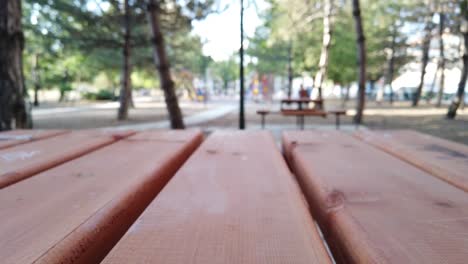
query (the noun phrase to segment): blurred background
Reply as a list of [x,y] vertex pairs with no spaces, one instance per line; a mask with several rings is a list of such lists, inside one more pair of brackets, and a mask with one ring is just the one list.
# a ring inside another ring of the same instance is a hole
[[[326,109],[347,109],[347,115],[343,118],[344,129],[367,128],[409,128],[468,144],[468,111],[464,110],[466,95],[468,25],[467,1],[390,0],[386,1],[358,0],[221,0],[189,1],[97,0],[17,1],[9,0],[0,10],[15,23],[0,23],[0,31],[11,37],[0,38],[0,47],[7,47],[0,54],[0,78],[2,130],[16,127],[85,129],[90,128],[163,128],[200,127],[208,131],[216,129],[237,129],[242,118],[247,129],[260,129],[260,118],[255,112],[260,109],[279,110],[279,100],[286,98],[298,98],[302,86],[310,98],[323,100]],[[268,118],[267,127],[274,130],[294,128],[294,119],[276,115]],[[334,118],[308,120],[309,129],[333,127]],[[19,38],[11,32],[20,32]]]

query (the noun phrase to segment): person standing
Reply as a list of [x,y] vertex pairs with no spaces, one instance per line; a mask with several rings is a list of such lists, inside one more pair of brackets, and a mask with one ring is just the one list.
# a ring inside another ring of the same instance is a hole
[[299,92],[299,98],[302,99],[308,99],[310,98],[309,95],[308,91],[304,88],[303,84],[301,84]]

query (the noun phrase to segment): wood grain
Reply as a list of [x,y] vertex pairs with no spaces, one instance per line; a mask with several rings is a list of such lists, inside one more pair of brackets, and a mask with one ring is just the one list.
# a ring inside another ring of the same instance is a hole
[[329,259],[296,183],[295,183],[270,134],[263,132],[214,132],[189,159],[130,229],[104,260],[103,263],[155,263],[174,264],[184,263],[201,264],[220,263],[267,264],[284,263],[331,263]]
[[134,132],[105,132],[89,130],[90,131],[80,131],[68,133],[45,139],[0,150],[0,189],[4,188],[19,181],[26,179],[40,172],[51,168],[112,143],[123,137],[126,137]]
[[308,200],[338,263],[440,263],[463,264],[468,258],[468,197],[465,192],[448,184],[405,162],[348,135],[337,132],[308,132],[288,132],[283,134],[283,143],[284,149]]
[[[0,226],[0,255],[1,263],[53,263],[81,263],[85,264],[99,263],[106,254],[130,226],[203,139],[200,131],[179,131],[175,134],[185,134],[186,141],[175,141],[153,140],[153,138],[167,138],[167,134],[175,132],[160,132],[145,132],[134,138],[124,139],[116,143],[54,168],[29,179],[0,190],[0,218],[3,222]],[[146,134],[148,139],[144,140]]]
[[411,164],[467,192],[468,192],[468,146],[417,132],[408,130],[399,130],[395,131],[363,131],[353,134],[358,138]]

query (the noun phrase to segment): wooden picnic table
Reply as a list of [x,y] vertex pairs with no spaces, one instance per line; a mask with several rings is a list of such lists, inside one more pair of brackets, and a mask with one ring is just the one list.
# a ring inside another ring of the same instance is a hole
[[285,116],[297,116],[297,124],[300,129],[303,130],[305,125],[305,117],[308,116],[327,117],[328,114],[335,116],[335,126],[338,131],[340,128],[340,116],[346,115],[347,111],[342,109],[338,109],[326,111],[314,109],[299,110],[293,109],[284,109],[278,112],[264,109],[261,109],[256,111],[257,114],[261,116],[261,128],[264,129],[266,122],[266,116],[270,114],[281,114]]
[[33,130],[35,131],[27,130],[13,130],[0,133],[0,149],[2,149],[22,144],[46,138],[51,137],[69,132],[65,130]]
[[[283,156],[270,133],[263,131],[217,131],[204,139],[199,130],[123,132],[76,131],[38,135],[35,131],[21,131],[22,137],[37,135],[35,139],[6,147],[0,151],[0,180],[16,178],[0,189],[0,262],[5,264],[20,263],[81,263],[85,264],[150,263],[174,264],[179,263],[279,263],[383,263],[465,263],[468,258],[468,242],[467,237],[468,217],[468,146],[410,131],[360,131],[351,135],[337,131],[289,131],[282,134]],[[7,132],[0,135],[11,135],[19,132]]]
[[282,115],[287,116],[293,116],[297,117],[297,124],[301,130],[304,130],[305,124],[305,117],[307,116],[320,117],[324,118],[328,115],[325,111],[312,109],[302,110],[293,110],[285,109],[281,111]]
[[[323,101],[324,100],[320,99],[300,98],[294,99],[289,98],[281,100],[280,106],[280,111],[282,115],[287,116],[296,116],[296,122],[299,128],[303,131],[305,124],[305,117],[308,116],[326,117],[327,113],[323,109]],[[290,108],[285,108],[284,105],[291,105],[292,103],[298,106],[292,109]],[[307,107],[312,103],[314,104],[313,108]]]

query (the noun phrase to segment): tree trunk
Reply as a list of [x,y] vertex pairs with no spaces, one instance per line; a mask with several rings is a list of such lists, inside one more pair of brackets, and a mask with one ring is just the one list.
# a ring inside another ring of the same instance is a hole
[[[131,81],[131,76],[130,79],[130,89],[129,104],[129,108],[133,109],[137,107],[135,107],[134,97],[134,93]],[[130,72],[130,77],[131,75],[131,70]]]
[[390,55],[388,61],[388,65],[387,74],[385,78],[384,86],[389,85],[390,89],[390,96],[389,100],[390,104],[393,104],[394,100],[394,94],[392,84],[394,73],[395,57],[396,41],[398,30],[397,26],[395,21],[393,24],[393,28],[391,46]]
[[240,17],[240,37],[241,39],[239,56],[240,55],[240,98],[239,119],[239,129],[243,130],[244,128],[245,130],[245,123],[244,102],[244,48],[243,44],[244,36],[244,4],[244,0],[241,0]]
[[123,62],[121,79],[122,81],[120,95],[120,106],[118,110],[118,120],[124,120],[128,119],[128,110],[130,102],[131,96],[131,75],[130,54],[131,50],[130,41],[131,37],[130,20],[130,9],[128,0],[124,0],[124,43],[122,53],[123,51]]
[[325,0],[324,3],[323,32],[323,36],[321,52],[319,63],[319,69],[314,80],[315,82],[313,86],[317,88],[318,94],[318,99],[322,100],[322,87],[323,81],[326,75],[328,65],[329,57],[329,49],[331,44],[332,32],[332,12],[333,4],[332,0]]
[[345,101],[346,102],[350,101],[349,100],[350,90],[351,86],[349,83],[346,88]]
[[426,17],[425,34],[423,41],[422,52],[422,62],[421,69],[420,82],[415,94],[413,98],[412,106],[414,107],[418,106],[419,101],[421,97],[422,92],[424,85],[424,80],[426,73],[426,67],[428,63],[429,59],[429,52],[431,39],[432,27],[432,20],[433,14],[431,11],[430,14]]
[[25,100],[26,92],[23,73],[22,51],[24,46],[24,36],[22,30],[21,18],[22,14],[21,9],[21,0],[2,0],[0,3],[0,130],[8,130],[12,128],[12,121],[14,118],[16,128],[27,128],[32,126],[31,117]]
[[445,75],[444,70],[445,72],[445,61],[444,46],[443,33],[445,25],[444,26],[445,19],[445,15],[442,11],[439,14],[439,21],[440,19],[439,26],[439,34],[440,40],[439,38],[440,57],[439,66],[441,74],[440,77],[439,89],[438,93],[437,102],[437,107],[440,107],[442,103],[444,89]]
[[196,99],[192,88],[188,86],[186,86],[184,87],[187,93],[190,100],[191,101],[195,101],[195,99]]
[[65,100],[65,96],[66,94],[69,90],[70,82],[70,76],[68,72],[68,69],[65,69],[65,71],[63,75],[62,82],[59,86],[60,92],[59,102],[63,102]]
[[349,99],[350,88],[350,84],[348,84],[347,86],[346,84],[345,90],[346,88],[346,92],[342,102],[342,108],[345,108],[347,103]]
[[39,63],[39,54],[35,54],[34,67],[34,102],[34,106],[39,106],[38,93],[38,92],[40,89],[40,82]]
[[367,98],[372,100],[373,98],[373,96],[375,88],[375,83],[378,82],[374,79],[370,79],[369,81],[371,98]]
[[287,94],[288,98],[291,98],[292,92],[293,73],[292,62],[293,58],[292,57],[292,42],[290,41],[288,49],[288,87]]
[[[464,44],[464,53],[462,58],[463,60],[463,68],[456,96],[449,107],[447,115],[447,118],[452,119],[456,118],[456,113],[460,105],[464,100],[464,92],[466,84],[468,72],[468,30],[463,32]],[[463,1],[465,8],[462,8],[462,13],[463,11],[465,23],[468,23],[468,11],[466,8],[468,4],[468,0]]]
[[440,61],[439,61],[435,72],[433,80],[431,86],[430,90],[426,99],[426,102],[429,104],[432,99],[435,92],[434,93],[436,83],[437,81],[437,77],[439,72],[440,66]]
[[363,30],[361,14],[360,8],[360,4],[359,0],[352,0],[353,8],[353,14],[355,22],[356,33],[357,37],[357,51],[359,68],[358,91],[356,114],[354,118],[354,123],[361,124],[363,120],[363,113],[365,105],[365,95],[366,73],[366,59],[365,38]]
[[184,129],[185,127],[181,110],[180,109],[177,96],[175,92],[175,85],[170,72],[170,64],[167,56],[165,44],[161,29],[160,18],[160,8],[158,0],[148,0],[147,11],[153,39],[154,53],[154,60],[159,72],[161,86],[164,92],[166,105],[172,129]]

